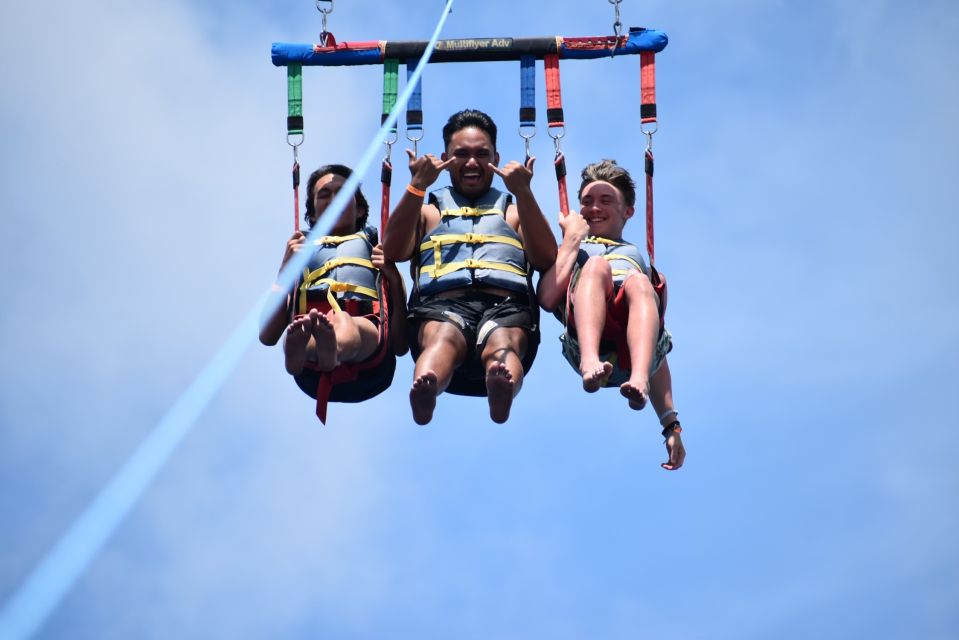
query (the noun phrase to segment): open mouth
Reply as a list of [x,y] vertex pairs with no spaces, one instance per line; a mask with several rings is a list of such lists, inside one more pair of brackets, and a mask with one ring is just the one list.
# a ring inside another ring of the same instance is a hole
[[482,179],[483,175],[481,171],[469,170],[461,172],[461,177],[464,183],[479,183]]

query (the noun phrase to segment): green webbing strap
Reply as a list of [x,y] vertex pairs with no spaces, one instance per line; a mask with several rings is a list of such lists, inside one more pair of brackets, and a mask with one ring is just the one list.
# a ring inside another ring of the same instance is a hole
[[298,64],[291,64],[287,66],[288,72],[288,116],[287,121],[288,135],[302,135],[304,124],[302,108],[302,65]]
[[[398,73],[399,61],[395,58],[384,59],[383,109],[381,123],[385,122],[395,106],[397,101],[398,91]],[[395,123],[391,130],[394,134],[397,130]]]

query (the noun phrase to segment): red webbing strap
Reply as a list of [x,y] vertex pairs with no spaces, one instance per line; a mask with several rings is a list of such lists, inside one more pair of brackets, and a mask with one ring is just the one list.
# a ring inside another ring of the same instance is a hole
[[653,199],[653,180],[654,160],[651,148],[647,148],[645,152],[646,195],[646,234],[647,250],[651,267],[655,265],[654,226]]
[[548,126],[551,128],[564,126],[564,122],[559,71],[559,58],[558,54],[546,54],[544,57],[544,63],[546,86]]
[[333,382],[331,372],[321,372],[319,375],[316,393],[316,415],[322,424],[326,425],[327,412],[329,397],[332,390]]
[[556,173],[558,188],[558,193],[560,209],[563,216],[569,215],[569,205],[566,178],[567,171],[566,170],[565,158],[562,153],[558,153],[555,158],[554,163]]
[[[381,175],[382,190],[381,203],[380,238],[384,236],[388,224],[390,209],[390,191],[392,175],[392,165],[388,159],[384,159],[382,166]],[[382,297],[380,303],[384,310],[385,318],[386,322],[380,325],[382,330],[383,324],[389,324],[389,299],[388,283],[385,278],[382,278]]]
[[[362,371],[378,366],[382,361],[388,348],[389,324],[389,315],[388,302],[389,294],[387,280],[381,276],[381,289],[378,312],[380,316],[378,346],[372,359],[362,363],[344,363],[338,366],[331,372],[320,372],[316,393],[316,414],[321,423],[325,424],[329,399],[333,385],[355,381]],[[380,234],[384,234],[388,223],[390,207],[390,191],[392,175],[392,166],[388,159],[384,159],[381,170],[381,207]],[[345,311],[353,313],[346,306]],[[349,301],[343,301],[348,305]]]
[[294,227],[295,231],[300,231],[299,222],[299,196],[300,174],[300,166],[297,160],[295,160],[292,169],[292,175],[294,198]]
[[667,302],[667,287],[665,281],[655,267],[654,221],[653,204],[653,184],[654,160],[651,148],[647,148],[645,152],[646,198],[647,251],[649,256],[650,270],[650,280],[659,298],[660,326],[663,327]]
[[[640,113],[641,121],[641,129],[647,137],[647,146],[645,152],[647,250],[649,256],[650,270],[650,280],[659,298],[660,304],[660,325],[664,327],[664,319],[667,301],[667,290],[666,283],[655,267],[654,219],[653,208],[653,184],[654,162],[651,145],[652,136],[656,129],[657,119],[657,113],[655,89],[655,52],[641,52],[640,57],[641,71],[640,75],[641,103]],[[653,124],[652,128],[646,129],[642,126],[649,123]]]
[[559,67],[559,54],[545,54],[544,59],[545,81],[547,101],[548,132],[556,147],[556,154],[554,160],[554,165],[557,181],[560,210],[564,216],[569,213],[568,192],[566,182],[567,171],[564,156],[560,150],[559,140],[565,132],[554,135],[553,130],[557,128],[565,129],[564,115],[563,111]]
[[[330,372],[320,372],[316,392],[316,414],[321,423],[325,425],[329,400],[334,385],[352,382],[358,379],[359,375],[366,370],[378,367],[383,361],[389,348],[388,333],[388,327],[389,321],[385,304],[386,291],[386,280],[382,281],[383,291],[381,297],[385,300],[379,306],[374,301],[374,310],[380,317],[378,333],[378,343],[373,355],[365,361],[356,363],[352,362],[340,364]],[[344,305],[348,308],[353,301],[343,300]],[[351,313],[358,313],[356,309],[347,309]]]
[[655,54],[652,52],[640,52],[641,74],[640,73],[641,90],[641,122],[644,123],[656,122],[655,69]]

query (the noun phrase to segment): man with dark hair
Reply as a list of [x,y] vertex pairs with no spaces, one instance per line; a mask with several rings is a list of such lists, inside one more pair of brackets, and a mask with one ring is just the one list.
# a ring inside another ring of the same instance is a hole
[[[405,294],[401,276],[393,263],[385,260],[374,229],[366,226],[369,212],[369,205],[359,187],[327,235],[305,248],[306,234],[297,230],[288,241],[280,271],[297,252],[309,249],[313,253],[307,267],[309,278],[300,280],[292,292],[274,285],[274,294],[284,296],[287,304],[271,305],[272,312],[261,319],[260,340],[264,345],[273,346],[285,335],[284,350],[287,370],[307,393],[316,393],[315,372],[327,373],[342,364],[363,362],[372,356],[380,343],[380,318],[372,307],[378,296],[377,278],[380,272],[388,280],[390,294],[389,307],[396,311],[389,338],[392,351],[399,356],[406,352],[405,321]],[[342,188],[353,171],[344,165],[324,165],[312,173],[308,179],[305,221],[311,229]]]
[[[470,108],[452,115],[443,130],[445,150],[438,159],[431,153],[418,158],[409,150],[411,181],[394,211],[383,239],[386,258],[397,262],[411,259],[415,287],[410,300],[410,345],[416,361],[410,401],[415,422],[426,425],[432,418],[438,394],[446,391],[463,395],[487,396],[491,419],[499,424],[507,421],[513,400],[535,356],[539,340],[538,309],[531,283],[531,268],[542,272],[554,263],[557,251],[554,236],[530,189],[534,161],[531,157],[525,165],[512,161],[500,169],[496,143],[496,125],[487,114]],[[443,170],[448,171],[452,185],[433,191],[424,205],[424,196]],[[512,196],[491,186],[495,175],[499,175]]]
[[666,356],[672,346],[671,336],[660,321],[660,302],[651,282],[645,261],[636,246],[623,240],[622,235],[626,222],[633,215],[636,195],[635,183],[628,172],[611,160],[604,160],[585,167],[578,195],[581,210],[559,218],[564,237],[555,263],[539,281],[538,299],[544,309],[556,313],[567,329],[562,338],[564,356],[581,375],[584,390],[591,393],[610,384],[618,384],[631,409],[640,410],[651,400],[660,418],[669,458],[662,466],[668,470],[678,469],[684,463],[685,451],[680,435],[681,429],[672,400],[671,379]]

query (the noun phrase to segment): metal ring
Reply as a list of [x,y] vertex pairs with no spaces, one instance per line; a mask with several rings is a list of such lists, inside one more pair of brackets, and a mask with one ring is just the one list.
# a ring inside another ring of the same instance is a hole
[[553,132],[554,127],[549,127],[548,126],[547,132],[549,136],[555,141],[557,141],[565,136],[565,125],[559,127],[555,127],[561,130],[556,136]]
[[[288,145],[294,148],[295,151],[298,146],[302,145],[305,139],[305,135],[302,133],[294,134],[288,133],[286,140]],[[291,139],[295,136],[299,136],[299,141],[293,143]]]
[[425,134],[422,128],[418,129],[420,133],[419,137],[414,137],[410,135],[410,130],[411,129],[407,128],[406,135],[407,139],[411,142],[415,143],[423,139]]
[[658,121],[652,122],[653,128],[649,130],[645,128],[647,124],[641,122],[640,129],[641,133],[648,136],[652,136],[654,134],[658,131]]
[[[518,129],[519,136],[525,140],[529,140],[533,138],[536,134],[536,125],[520,125]],[[524,127],[533,129],[531,134],[527,135],[524,132]]]
[[[334,0],[316,0],[316,6],[317,10],[326,15],[332,13],[333,9]],[[327,9],[323,8],[320,4],[324,2],[329,2],[329,8]]]

